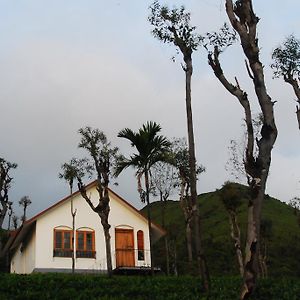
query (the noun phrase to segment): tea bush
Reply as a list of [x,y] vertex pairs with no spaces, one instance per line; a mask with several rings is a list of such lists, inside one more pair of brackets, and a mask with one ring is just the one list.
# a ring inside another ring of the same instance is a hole
[[[0,300],[18,299],[22,300],[37,299],[63,299],[67,300],[71,299],[86,300],[98,299],[111,300],[143,299],[148,300],[163,300],[184,299],[191,300],[195,299],[203,300],[207,299],[216,300],[233,300],[238,298],[241,282],[240,278],[234,277],[213,278],[210,295],[205,295],[201,287],[199,278],[186,276],[180,277],[170,277],[156,276],[152,278],[149,276],[115,276],[111,278],[99,275],[43,274],[20,275],[12,274],[0,274]],[[300,291],[300,279],[266,279],[260,281],[252,299],[285,300],[294,300],[299,299]]]

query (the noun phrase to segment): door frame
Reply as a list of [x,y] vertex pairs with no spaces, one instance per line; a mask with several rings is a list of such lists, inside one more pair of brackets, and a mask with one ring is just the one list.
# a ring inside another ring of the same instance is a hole
[[[135,254],[134,247],[135,243],[134,238],[134,229],[122,228],[115,228],[115,243],[116,263],[116,267],[135,267]],[[132,249],[127,249],[118,248],[117,250],[117,237],[118,237],[123,233],[130,234],[132,238]],[[132,265],[131,263],[125,266],[126,265],[122,265],[122,262],[119,261],[119,258],[120,252],[127,257],[129,257],[128,260],[129,261],[131,262],[132,260]]]

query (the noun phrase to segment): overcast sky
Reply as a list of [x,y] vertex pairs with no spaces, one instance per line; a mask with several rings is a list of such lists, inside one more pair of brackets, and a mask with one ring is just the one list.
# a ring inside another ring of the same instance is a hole
[[[0,157],[19,164],[17,170],[12,172],[14,182],[10,192],[11,200],[15,201],[14,207],[20,213],[17,203],[22,196],[28,195],[33,202],[29,210],[30,217],[68,194],[68,185],[58,178],[61,164],[74,156],[85,156],[84,152],[76,149],[79,141],[78,128],[89,125],[104,131],[109,139],[126,155],[132,151],[128,142],[117,137],[117,133],[125,127],[136,130],[149,119],[162,125],[162,133],[168,137],[185,137],[187,133],[186,124],[184,85],[184,73],[181,67],[182,58],[173,46],[164,45],[151,36],[151,27],[147,20],[148,8],[152,1],[144,0],[80,0],[26,0],[22,1],[0,0]],[[300,195],[300,142],[295,113],[295,97],[290,88],[279,79],[273,80],[269,67],[271,51],[287,36],[292,33],[299,37],[300,20],[298,15],[300,4],[299,0],[270,0],[262,1],[254,0],[254,10],[260,18],[258,33],[262,61],[265,66],[268,91],[273,100],[277,100],[275,111],[279,135],[272,154],[272,164],[267,186],[267,193],[284,201]],[[243,111],[236,99],[229,95],[217,81],[207,63],[206,52],[201,49],[194,54],[194,70],[192,92],[194,125],[197,159],[208,170],[199,178],[198,193],[212,191],[220,187],[230,176],[224,167],[228,157],[228,149],[230,139],[239,139],[242,132]],[[227,20],[223,0],[187,0],[183,1],[163,1],[171,6],[184,4],[192,14],[192,23],[197,26],[199,33],[216,30]],[[244,60],[238,43],[223,55],[224,70],[231,80],[237,75],[241,86],[249,93],[254,109],[257,105],[252,84],[245,71]],[[134,171],[128,170],[118,178],[119,187],[111,187],[129,202],[140,209],[141,205],[137,192]],[[175,63],[170,59],[175,55]]]

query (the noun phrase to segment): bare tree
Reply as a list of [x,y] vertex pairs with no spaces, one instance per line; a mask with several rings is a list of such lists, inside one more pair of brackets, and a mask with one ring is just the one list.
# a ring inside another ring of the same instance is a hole
[[12,206],[13,202],[9,201],[8,202],[8,218],[9,216],[8,221],[8,231],[10,230],[11,224],[11,218],[13,214],[13,210]]
[[189,162],[190,168],[190,180],[192,218],[194,223],[194,236],[196,244],[196,254],[199,273],[200,273],[206,290],[209,290],[209,280],[208,271],[206,270],[204,253],[202,245],[199,210],[197,200],[197,185],[196,164],[195,147],[193,127],[191,88],[191,81],[193,70],[192,55],[194,51],[196,51],[202,39],[202,37],[196,33],[195,27],[190,25],[190,13],[186,12],[184,7],[170,9],[166,6],[161,6],[156,0],[150,7],[150,15],[148,19],[150,23],[154,26],[152,33],[154,37],[163,42],[172,44],[179,49],[183,56],[184,64],[182,67],[185,73],[186,110],[188,135]]
[[244,274],[244,267],[243,252],[241,246],[241,238],[240,227],[238,222],[237,211],[239,207],[240,207],[242,203],[240,194],[237,188],[236,184],[229,182],[225,182],[221,190],[220,189],[220,194],[221,200],[227,212],[229,217],[229,221],[231,229],[231,237],[233,240],[240,274],[242,278]]
[[18,166],[16,165],[18,164],[9,162],[4,159],[0,157],[0,205],[1,203],[0,212],[0,228],[2,228],[3,224],[8,208],[9,197],[8,196],[8,192],[11,187],[11,184],[13,179],[11,176],[10,172]]
[[29,197],[30,196],[23,196],[19,201],[19,205],[23,207],[23,214],[21,218],[22,223],[24,223],[26,220],[26,212],[27,208],[32,202]]
[[[151,179],[153,188],[152,193],[156,196],[158,193],[161,204],[161,215],[162,227],[166,229],[166,221],[165,223],[166,215],[166,210],[167,202],[170,196],[175,190],[178,184],[177,180],[177,176],[175,167],[168,163],[162,161],[155,163],[151,172]],[[164,237],[165,250],[166,260],[166,270],[168,276],[170,273],[169,244],[169,232]]]
[[[254,290],[259,269],[258,264],[261,212],[265,191],[267,179],[271,162],[271,155],[272,149],[277,137],[277,129],[275,123],[273,107],[274,103],[268,94],[264,78],[264,70],[259,55],[259,48],[257,34],[257,26],[259,19],[254,12],[251,0],[238,0],[234,2],[231,0],[226,0],[226,12],[232,26],[239,36],[242,48],[246,58],[246,65],[249,76],[253,83],[254,88],[263,119],[262,125],[259,138],[255,140],[253,129],[252,117],[250,104],[247,93],[242,90],[236,77],[235,83],[231,83],[225,76],[220,63],[219,57],[223,50],[234,41],[234,35],[228,30],[224,29],[219,34],[215,33],[209,36],[209,44],[213,46],[213,50],[208,55],[209,64],[213,70],[215,75],[226,89],[237,98],[244,110],[247,130],[247,143],[244,163],[251,195],[248,205],[248,217],[247,234],[245,254],[243,284],[241,292],[241,299],[248,299]],[[256,141],[258,152],[256,156],[254,152],[254,145]]]
[[300,80],[300,41],[293,35],[288,36],[283,43],[283,44],[274,49],[272,56],[273,62],[270,67],[273,69],[275,78],[283,78],[285,82],[291,85],[297,98],[296,112],[299,130],[300,128],[300,86],[299,88]]
[[[111,245],[110,226],[108,218],[109,218],[110,207],[109,203],[110,201],[108,184],[109,185],[112,169],[118,156],[118,147],[112,147],[105,134],[98,129],[93,129],[89,127],[78,129],[81,136],[81,140],[79,144],[79,147],[87,150],[92,160],[94,169],[95,169],[97,176],[97,190],[99,198],[96,206],[95,207],[90,197],[87,193],[86,188],[83,182],[83,174],[77,174],[78,187],[82,196],[86,201],[92,210],[100,217],[104,232],[106,248],[107,271],[109,276],[112,276],[112,268]],[[87,170],[91,168],[90,164],[83,163],[86,165],[85,168]]]
[[77,209],[74,209],[73,204],[73,187],[74,181],[77,177],[81,178],[84,177],[85,171],[80,168],[83,164],[80,160],[74,158],[72,159],[71,159],[69,163],[65,163],[61,166],[62,172],[63,173],[59,173],[59,177],[60,179],[64,179],[69,185],[70,194],[71,200],[71,206],[72,228],[72,272],[74,275],[75,269],[75,253],[74,249],[75,249],[74,245],[75,229],[75,219],[77,211]]
[[[190,175],[189,152],[188,148],[184,139],[178,139],[173,142],[172,146],[173,162],[177,170],[178,174],[178,181],[180,200],[180,206],[183,212],[185,220],[185,226],[187,247],[188,259],[190,270],[190,272],[192,268],[193,256],[193,235],[192,235],[194,223],[193,216],[193,203],[191,200],[191,190],[190,188],[191,184]],[[198,175],[205,171],[205,169],[202,165],[198,166],[196,164],[196,175]],[[205,269],[207,270],[205,257],[204,262]]]
[[19,217],[15,215],[13,215],[12,218],[13,226],[15,231],[18,227],[18,225]]
[[260,273],[263,278],[266,278],[268,275],[267,261],[268,253],[268,243],[272,236],[272,221],[268,219],[263,219],[261,220],[260,233],[260,248],[259,259]]

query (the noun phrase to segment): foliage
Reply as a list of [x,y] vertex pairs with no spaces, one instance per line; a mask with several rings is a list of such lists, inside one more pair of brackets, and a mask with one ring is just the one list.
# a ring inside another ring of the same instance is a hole
[[81,179],[87,174],[90,177],[92,175],[94,168],[91,164],[87,158],[80,159],[74,158],[73,158],[67,163],[65,163],[61,165],[62,172],[58,174],[60,179],[64,179],[69,185],[70,189],[70,191],[72,191],[74,182],[74,180],[78,178]]
[[[269,196],[265,196],[262,212],[262,226],[268,240],[268,251],[267,264],[270,276],[300,276],[300,261],[295,253],[299,253],[300,249],[299,228],[297,222],[297,218],[292,207]],[[200,210],[202,219],[203,237],[203,241],[210,271],[213,276],[238,275],[238,267],[236,261],[234,247],[230,235],[230,227],[228,221],[228,216],[224,207],[220,202],[220,191],[218,191],[199,195],[199,199]],[[178,201],[168,201],[166,208],[166,229],[170,229],[169,234],[176,235],[178,271],[179,274],[187,274],[188,270],[187,265],[187,254],[185,240],[185,227],[183,214],[178,204]],[[243,245],[245,240],[247,221],[247,211],[249,192],[249,187],[236,184],[242,203],[237,212],[241,231],[241,241]],[[155,263],[163,268],[165,264],[164,259],[161,255],[164,246],[161,240],[155,246]],[[151,204],[151,210],[153,221],[160,224],[161,220],[160,213],[160,202],[155,202]]]
[[227,47],[228,47],[234,44],[237,39],[236,32],[230,29],[228,24],[224,23],[222,27],[220,28],[219,32],[210,32],[206,33],[206,37],[204,39],[203,45],[206,50],[210,53],[214,52],[210,49],[209,45],[210,46],[211,46],[217,51],[220,53],[225,51]]
[[169,158],[168,154],[169,150],[170,142],[162,135],[158,135],[161,130],[160,125],[151,121],[146,123],[136,132],[128,128],[123,129],[119,132],[118,137],[124,138],[130,141],[132,147],[135,147],[138,153],[134,153],[128,158],[123,156],[119,158],[115,170],[115,174],[118,175],[125,169],[129,167],[132,167],[136,169],[136,174],[138,181],[138,189],[142,202],[145,202],[146,198],[146,191],[142,190],[141,177],[147,173],[148,173],[155,163],[163,161],[167,161]]
[[[93,129],[90,127],[80,128],[78,132],[81,134],[81,139],[78,147],[81,148],[86,149],[91,157],[94,163],[94,167],[97,173],[98,179],[102,180],[102,184],[107,185],[109,180],[109,176],[113,176],[112,170],[115,165],[118,154],[119,149],[116,147],[112,147],[106,136],[103,132],[98,129]],[[91,170],[90,164],[86,170]]]
[[273,51],[272,55],[273,63],[270,65],[274,72],[274,77],[278,78],[279,77],[288,77],[286,76],[299,77],[300,75],[300,40],[296,39],[295,35],[291,35],[282,43],[284,44],[279,46]]
[[238,185],[234,184],[236,183],[229,182],[225,182],[220,192],[221,199],[226,209],[231,211],[236,212],[239,207],[241,206],[242,202],[241,194],[239,190],[238,189]]
[[152,31],[153,36],[159,40],[165,43],[170,43],[174,44],[181,49],[183,43],[191,51],[196,50],[202,40],[202,37],[196,33],[196,27],[190,25],[190,13],[186,12],[184,6],[177,8],[170,9],[166,6],[161,6],[157,0],[150,7],[150,14],[148,18],[149,22],[155,27]]
[[[13,299],[27,300],[36,299],[59,299],[63,300],[72,299],[84,300],[95,299],[125,300],[130,299],[147,300],[174,300],[179,299],[202,300],[206,299],[223,300],[231,300],[238,299],[239,288],[241,283],[240,279],[236,277],[229,277],[213,278],[211,283],[212,287],[209,295],[205,295],[199,286],[199,277],[166,277],[162,276],[150,277],[127,276],[108,278],[100,275],[42,274],[21,275],[11,274],[2,274],[0,277],[0,298],[4,300]],[[267,279],[259,281],[258,286],[252,299],[296,300],[300,292],[300,283],[299,279],[287,278],[282,279]]]

